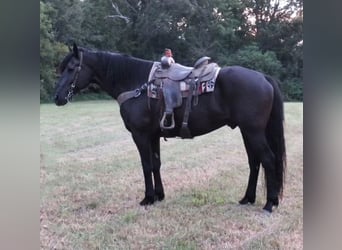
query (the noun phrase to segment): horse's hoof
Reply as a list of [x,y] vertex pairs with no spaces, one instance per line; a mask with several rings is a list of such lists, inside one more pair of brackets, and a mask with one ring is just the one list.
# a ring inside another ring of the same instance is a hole
[[142,206],[152,205],[154,202],[154,197],[150,197],[146,196],[140,203],[141,207]]
[[267,216],[271,216],[272,214],[273,213],[265,209],[263,209],[263,214]]
[[273,205],[277,207],[278,207],[279,203],[279,199],[278,198],[274,198],[273,200],[272,198]]
[[268,212],[271,213],[272,213],[273,202],[271,201],[267,201],[267,202],[263,209]]
[[239,203],[239,204],[244,205],[250,203],[250,204],[254,204],[255,202],[255,198],[249,198],[245,196],[245,197],[240,200]]
[[155,200],[160,201],[164,200],[165,196],[164,193],[156,193]]

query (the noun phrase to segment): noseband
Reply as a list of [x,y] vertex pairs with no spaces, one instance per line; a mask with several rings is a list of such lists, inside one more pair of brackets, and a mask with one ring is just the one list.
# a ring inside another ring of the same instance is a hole
[[80,52],[80,61],[79,65],[76,69],[76,70],[73,81],[72,82],[68,91],[68,93],[66,99],[69,102],[71,102],[72,98],[74,94],[74,90],[76,86],[77,81],[79,76],[79,74],[81,70],[83,59],[83,52]]

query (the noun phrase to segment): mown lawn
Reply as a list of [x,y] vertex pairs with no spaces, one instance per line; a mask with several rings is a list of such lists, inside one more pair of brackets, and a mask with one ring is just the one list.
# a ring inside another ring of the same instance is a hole
[[147,208],[138,205],[144,194],[144,181],[138,153],[129,133],[124,127],[116,101],[89,101],[77,102],[60,107],[50,104],[41,104],[40,128],[41,206],[40,204],[41,224],[40,236],[42,249],[232,249],[303,249],[303,103],[286,103],[286,136],[288,163],[287,175],[283,199],[279,207],[270,215],[261,211],[265,201],[265,191],[262,175],[259,179],[256,205],[238,206],[238,201],[244,194],[249,173],[246,155],[239,129],[232,130],[226,127],[192,140],[170,139],[166,142],[161,140],[162,175],[166,196],[165,200]]

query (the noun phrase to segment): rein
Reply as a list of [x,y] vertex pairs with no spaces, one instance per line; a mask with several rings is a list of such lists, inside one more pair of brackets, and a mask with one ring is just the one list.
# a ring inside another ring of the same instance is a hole
[[80,51],[80,63],[78,67],[76,69],[75,75],[72,83],[68,91],[68,93],[66,99],[69,102],[71,102],[72,98],[74,94],[74,90],[76,86],[77,81],[79,76],[79,74],[82,68],[83,57],[83,53],[84,52]]
[[136,98],[140,96],[142,92],[146,90],[148,86],[152,81],[152,77],[157,68],[157,67],[159,64],[159,62],[154,62],[150,71],[149,77],[148,78],[148,82],[143,84],[141,87],[131,91],[126,91],[120,94],[117,98],[119,105],[120,106],[126,101],[132,98]]
[[148,86],[149,83],[144,83],[141,87],[134,90],[128,91],[126,91],[120,94],[117,98],[117,102],[118,102],[120,106],[126,101],[132,98],[136,98],[140,96],[142,92],[146,90]]

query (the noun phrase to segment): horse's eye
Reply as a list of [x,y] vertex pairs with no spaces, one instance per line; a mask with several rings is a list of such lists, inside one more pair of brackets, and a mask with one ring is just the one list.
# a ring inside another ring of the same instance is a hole
[[68,67],[67,71],[68,69],[68,72],[71,72],[75,69],[72,67]]

